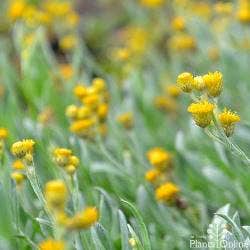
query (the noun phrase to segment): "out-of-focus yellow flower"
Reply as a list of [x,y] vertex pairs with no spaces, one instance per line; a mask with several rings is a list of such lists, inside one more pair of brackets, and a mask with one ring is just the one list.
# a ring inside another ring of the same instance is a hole
[[239,8],[236,14],[238,20],[243,23],[249,23],[250,21],[250,2],[247,0],[241,0],[239,3]]
[[80,85],[75,86],[73,91],[75,96],[81,100],[82,98],[86,97],[87,93],[88,95],[88,90],[85,86],[78,84]]
[[1,127],[0,130],[0,140],[5,140],[8,136],[9,132],[8,131],[6,128]]
[[76,230],[87,229],[93,225],[97,222],[99,218],[99,214],[98,210],[94,207],[86,207],[82,212],[78,213],[71,218],[69,218],[66,224],[66,227],[71,230]]
[[214,106],[214,104],[210,103],[207,101],[199,101],[201,102],[193,103],[190,106],[189,104],[188,110],[192,115],[194,120],[197,125],[203,128],[207,126],[211,123],[213,114]]
[[133,128],[134,124],[134,117],[132,112],[127,112],[123,113],[119,115],[118,115],[116,119],[118,123],[122,125],[124,128],[128,129],[128,130]]
[[220,56],[220,52],[218,48],[216,47],[212,47],[208,49],[208,56],[212,61],[216,61],[218,60]]
[[136,238],[129,238],[129,243],[131,247],[136,247],[137,243],[135,239]]
[[23,158],[24,157],[28,154],[31,154],[32,156],[33,152],[35,143],[34,140],[30,139],[24,139],[24,140],[16,142],[12,145],[11,150],[12,154],[17,157],[19,158]]
[[154,104],[156,108],[164,112],[176,112],[177,108],[177,104],[175,100],[167,96],[156,96],[154,100]]
[[78,113],[78,107],[75,105],[69,105],[66,109],[65,113],[67,117],[71,119],[75,119],[77,117]]
[[53,111],[51,107],[48,107],[46,108],[42,111],[39,113],[37,118],[38,122],[44,125],[48,124],[52,119],[53,117]]
[[15,181],[17,186],[18,186],[22,185],[23,181],[24,181],[25,177],[23,174],[17,171],[16,171],[11,174],[11,178]]
[[177,83],[180,87],[183,92],[187,92],[188,93],[192,91],[194,82],[194,78],[192,74],[188,72],[185,72],[178,75],[177,79]]
[[161,175],[161,172],[156,169],[151,169],[147,171],[145,175],[145,179],[149,182],[151,183],[155,183],[160,175]]
[[170,38],[168,42],[169,48],[176,52],[193,51],[196,47],[196,42],[195,38],[188,34],[176,34]]
[[193,85],[194,89],[199,90],[197,91],[201,91],[204,90],[206,86],[204,80],[202,76],[197,76],[195,77],[194,78]]
[[76,13],[72,11],[66,16],[66,25],[67,23],[70,27],[74,27],[77,26],[80,20],[80,16]]
[[213,72],[210,72],[207,74],[203,76],[203,79],[207,89],[209,96],[214,97],[215,97],[219,96],[222,90],[223,86],[223,76],[221,72],[217,71]]
[[180,191],[180,188],[173,183],[172,182],[168,182],[166,183],[165,183],[156,189],[155,192],[156,199],[159,201],[168,202],[173,202],[176,198]]
[[59,17],[64,17],[71,12],[71,7],[70,2],[63,1],[65,2],[59,1],[53,1],[47,0],[43,5],[44,9],[52,16]]
[[25,1],[21,0],[14,0],[16,1],[12,1],[9,7],[8,14],[8,15],[10,18],[10,19],[15,21],[17,19],[22,17],[24,10],[26,6]]
[[104,104],[100,104],[98,107],[97,112],[98,117],[100,121],[105,121],[107,117],[109,108],[107,104],[106,103],[102,103]]
[[94,128],[96,124],[96,120],[92,118],[88,118],[90,119],[86,119],[75,121],[73,122],[70,127],[70,131],[80,136],[92,136],[93,128]]
[[77,44],[77,39],[75,35],[69,34],[71,35],[67,35],[63,37],[60,41],[60,46],[63,50],[67,51],[71,50],[75,48]]
[[24,170],[25,169],[25,165],[24,164],[21,160],[17,160],[13,162],[12,165],[13,169],[18,170]]
[[100,103],[100,98],[99,94],[90,94],[88,95],[82,99],[83,104],[85,104],[88,108],[92,109],[96,109],[97,108],[99,103]]
[[209,3],[200,1],[201,2],[194,1],[193,2],[190,6],[192,12],[197,15],[201,17],[206,18],[206,19],[211,17],[212,11],[212,7]]
[[92,81],[93,91],[97,93],[102,93],[105,89],[106,91],[106,83],[104,79],[97,77],[98,78],[94,78]]
[[179,95],[180,97],[181,91],[181,90],[179,86],[175,84],[170,84],[172,85],[167,85],[165,88],[165,90],[166,94],[170,96],[170,97],[177,98]]
[[145,6],[146,7],[152,8],[161,7],[165,2],[165,0],[139,0],[141,5]]
[[185,19],[183,17],[179,16],[175,17],[171,22],[171,25],[174,30],[179,31],[183,31],[185,28]]
[[49,239],[44,241],[39,244],[39,250],[65,250],[65,245],[63,241],[60,241],[52,239]]
[[128,48],[124,47],[125,48],[120,48],[114,49],[113,54],[113,56],[116,60],[121,61],[126,61],[130,58],[131,54],[130,50]]
[[215,12],[222,15],[227,15],[231,14],[233,10],[233,6],[232,3],[228,2],[227,3],[225,2],[219,2],[215,4],[214,7]]
[[62,76],[65,80],[69,80],[73,77],[74,73],[73,67],[69,64],[61,64],[60,67],[60,72]]
[[66,201],[67,201],[68,193],[67,188],[65,184],[62,180],[53,180],[46,183],[44,191],[45,198],[49,209],[56,212],[58,211],[62,211],[64,209]]
[[229,110],[225,109],[224,110],[224,111],[218,115],[219,121],[223,128],[225,133],[228,137],[232,135],[234,131],[235,125],[236,123],[240,122],[240,116],[233,112]]
[[159,170],[161,171],[172,166],[172,157],[170,153],[164,149],[159,147],[154,147],[156,148],[153,148],[147,152],[147,157],[151,165],[155,167]]

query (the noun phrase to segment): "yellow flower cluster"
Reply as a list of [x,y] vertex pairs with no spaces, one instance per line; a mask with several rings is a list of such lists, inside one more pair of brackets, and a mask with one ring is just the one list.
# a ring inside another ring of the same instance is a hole
[[163,201],[169,203],[174,202],[177,197],[178,191],[179,193],[179,188],[172,183],[168,181],[170,179],[171,175],[171,171],[173,164],[172,155],[167,151],[162,148],[157,147],[152,149],[147,152],[147,156],[148,160],[153,167],[153,168],[149,169],[145,174],[145,179],[149,182],[154,185],[155,189],[155,196],[158,201]]
[[70,119],[71,123],[70,127],[70,131],[82,138],[93,139],[98,132],[101,136],[105,136],[107,132],[106,120],[107,118],[109,107],[108,103],[109,95],[107,90],[105,81],[100,78],[96,78],[92,81],[92,85],[88,87],[84,85],[77,85],[74,89],[74,93],[76,97],[80,100],[81,104],[80,106],[75,105],[71,105],[67,107],[66,112],[66,116]]
[[64,148],[57,148],[53,151],[53,155],[55,163],[60,167],[62,167],[69,175],[73,175],[75,172],[79,164],[79,158],[74,155],[73,155],[71,150]]
[[[204,128],[210,125],[213,118],[218,120],[226,135],[228,137],[233,135],[235,124],[240,121],[240,117],[235,113],[226,109],[218,115],[214,113],[216,106],[213,102],[213,98],[217,97],[221,94],[223,86],[223,77],[222,72],[216,71],[214,72],[210,72],[202,76],[196,76],[194,77],[191,73],[187,72],[182,73],[178,76],[177,81],[182,91],[188,93],[194,90],[201,92],[202,91],[204,92],[199,101],[190,104],[187,111],[192,114],[194,120],[197,126]],[[206,100],[210,97],[211,101]]]
[[174,34],[168,41],[168,45],[169,49],[175,52],[181,52],[190,51],[194,51],[196,48],[197,47],[195,38],[192,36],[188,34],[182,33],[181,34],[177,33],[179,34]]
[[25,165],[31,165],[33,161],[33,154],[35,142],[31,139],[23,139],[25,140],[14,142],[16,143],[12,144],[11,151],[14,156],[18,158],[16,161],[14,161],[12,166],[14,170],[14,171],[11,175],[11,177],[16,183],[18,187],[22,187],[21,186],[25,178],[24,172],[23,172],[25,169]]
[[250,23],[250,1],[248,0],[240,0],[239,3],[238,11],[237,11],[236,15],[238,20],[243,23]]
[[116,118],[118,123],[124,127],[125,129],[129,130],[133,128],[134,124],[134,117],[132,112],[126,112],[124,113],[123,113],[117,116],[117,118]]
[[167,113],[169,112],[173,114],[176,113],[178,106],[176,99],[181,94],[181,90],[178,85],[174,84],[168,84],[170,85],[166,85],[164,89],[164,95],[156,96],[154,99],[154,106],[161,111],[165,113]]
[[194,90],[200,91],[205,90],[207,94],[211,97],[215,97],[219,96],[222,90],[223,86],[223,76],[221,72],[217,71],[213,72],[209,72],[209,73],[202,76],[198,76],[194,77],[191,73],[187,72],[181,73],[177,78],[177,84],[179,85],[183,92],[187,92],[188,93]]
[[62,180],[53,180],[46,183],[44,191],[44,194],[47,205],[50,210],[54,215],[58,222],[68,230],[77,230],[86,229],[90,227],[98,221],[99,215],[98,210],[94,207],[87,207],[82,211],[70,217],[65,213],[65,209],[69,194],[68,195],[68,190],[65,184]]
[[39,250],[63,250],[67,249],[65,247],[65,243],[62,241],[60,241],[52,239],[48,239],[44,241],[42,241],[39,245]]

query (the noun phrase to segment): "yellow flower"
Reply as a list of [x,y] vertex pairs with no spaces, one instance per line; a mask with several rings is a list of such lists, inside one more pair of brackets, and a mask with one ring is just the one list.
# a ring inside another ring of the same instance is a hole
[[77,39],[76,36],[72,35],[66,35],[68,36],[64,36],[60,41],[60,46],[63,50],[67,51],[72,49],[76,47],[77,43]]
[[196,42],[195,38],[188,34],[176,34],[169,39],[168,44],[169,48],[178,53],[180,52],[191,51],[195,50],[196,48]]
[[65,184],[62,180],[53,180],[48,182],[47,182],[45,186],[44,193],[47,204],[50,209],[55,211],[59,211],[64,209],[68,194],[67,188]]
[[117,116],[117,122],[123,126],[125,128],[129,130],[130,129],[134,126],[134,120],[133,113],[131,112],[126,112]]
[[30,154],[32,155],[34,148],[35,142],[31,139],[24,139],[24,140],[16,142],[12,145],[11,150],[12,154],[17,157],[20,158],[22,158],[26,156],[24,155]]
[[95,109],[98,105],[100,100],[100,96],[97,94],[90,94],[88,95],[82,99],[83,104],[84,104],[88,107],[92,109]]
[[18,170],[24,170],[25,168],[25,166],[21,160],[17,160],[13,162],[12,165],[13,169]]
[[240,122],[240,116],[233,112],[229,110],[225,109],[224,110],[224,111],[218,115],[219,120],[223,128],[225,133],[228,137],[232,135],[234,131],[235,125],[236,123]]
[[92,118],[88,118],[90,119],[86,119],[75,121],[73,122],[70,127],[70,131],[80,136],[86,136],[90,135],[91,137],[91,129],[93,129],[94,128],[96,124],[96,120]]
[[247,0],[245,1],[240,1],[239,8],[236,14],[239,21],[243,23],[249,23],[250,21],[250,2]]
[[3,140],[7,138],[8,134],[8,130],[7,129],[2,127],[1,129],[0,127],[0,140]]
[[185,29],[185,21],[183,17],[179,16],[177,17],[176,17],[172,20],[171,25],[174,30],[181,31]]
[[85,86],[78,84],[80,85],[75,86],[75,87],[73,91],[75,96],[80,99],[80,100],[86,96],[87,96],[88,92],[87,88]]
[[78,108],[77,117],[78,120],[87,119],[85,118],[90,118],[90,117],[92,113],[89,107],[85,106],[82,106]]
[[159,7],[163,5],[165,1],[166,0],[140,0],[140,4],[146,7],[153,8]]
[[160,201],[169,202],[173,202],[177,196],[180,191],[179,187],[174,184],[175,183],[168,182],[161,185],[161,186],[156,189],[155,194],[157,200]]
[[170,96],[175,98],[179,96],[180,96],[181,92],[181,91],[180,87],[175,84],[171,84],[173,85],[167,85],[165,89],[166,94]]
[[100,104],[98,107],[97,111],[98,117],[100,121],[105,121],[105,120],[107,117],[109,108],[107,104],[103,103],[104,104]]
[[214,7],[215,12],[218,12],[216,13],[221,14],[228,15],[232,13],[233,7],[232,3],[229,3],[219,2],[215,4]]
[[71,218],[69,218],[66,224],[66,227],[71,230],[74,230],[87,229],[93,225],[97,222],[99,218],[99,214],[98,210],[94,207],[88,207],[83,210],[83,211],[76,214]]
[[202,76],[198,76],[194,77],[194,80],[193,85],[194,89],[199,90],[197,91],[201,91],[204,90],[206,86],[204,80]]
[[201,101],[199,102],[190,104],[188,108],[188,113],[189,111],[192,115],[194,120],[197,125],[203,128],[207,126],[211,123],[213,113],[214,105],[215,104],[210,103],[207,101]]
[[39,244],[39,250],[65,250],[65,245],[63,241],[53,240],[54,239],[49,239],[44,241]]
[[192,91],[194,82],[194,78],[192,74],[188,72],[183,72],[185,73],[180,74],[177,79],[177,83],[180,87],[183,92],[187,92],[187,93]]
[[153,148],[147,152],[147,157],[151,165],[155,167],[159,170],[163,170],[167,168],[167,167],[171,167],[172,163],[172,157],[170,153],[162,148],[158,147],[154,147],[156,148]]
[[45,125],[51,121],[53,117],[53,112],[52,108],[48,107],[47,106],[44,110],[39,113],[37,118],[38,122],[39,122],[44,125]]
[[106,88],[106,83],[104,79],[100,78],[94,78],[92,82],[93,88],[95,93],[99,93],[104,91]]
[[68,118],[73,119],[77,118],[78,114],[78,107],[75,105],[69,105],[66,109],[65,113]]
[[207,74],[203,76],[203,79],[207,89],[209,96],[214,97],[215,97],[219,96],[222,90],[223,86],[223,76],[221,72],[217,71],[213,72],[210,72]]
[[56,148],[53,153],[54,159],[56,163],[57,164],[62,167],[63,167],[69,164],[69,159],[72,154],[72,151],[68,149],[64,148]]
[[25,2],[22,0],[16,0],[12,2],[9,8],[8,13],[9,16],[11,20],[15,20],[14,21],[19,18],[23,16],[22,15],[26,6]]
[[74,73],[73,68],[70,64],[64,64],[60,65],[60,72],[62,76],[65,80],[68,80],[72,78]]
[[160,175],[162,173],[156,169],[151,169],[147,171],[145,175],[145,179],[149,182],[151,183],[155,183]]
[[21,185],[23,182],[25,178],[25,176],[21,173],[16,171],[11,174],[11,178],[16,182],[16,185]]
[[131,55],[131,53],[129,49],[125,47],[126,48],[118,48],[113,51],[113,56],[116,60],[123,61],[127,61]]
[[64,168],[67,174],[72,175],[76,172],[77,167],[73,165],[68,165]]
[[170,98],[167,96],[156,96],[154,100],[154,103],[155,107],[164,112],[175,112],[177,109],[177,104],[175,100],[171,98]]

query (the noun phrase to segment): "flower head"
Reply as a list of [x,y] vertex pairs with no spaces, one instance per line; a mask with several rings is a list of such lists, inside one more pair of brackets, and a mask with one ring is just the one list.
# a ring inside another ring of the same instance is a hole
[[46,183],[44,191],[46,201],[50,209],[55,211],[59,211],[64,209],[68,194],[67,188],[65,184],[62,180],[53,180]]
[[159,7],[163,5],[165,1],[163,0],[140,0],[141,5],[146,6],[144,7],[154,8]]
[[180,74],[177,79],[177,83],[180,87],[183,92],[191,92],[193,88],[194,78],[192,74],[188,72],[183,72],[185,73]]
[[179,16],[178,16],[174,18],[171,23],[172,28],[177,31],[181,31],[185,29],[185,21],[183,17]]
[[228,137],[232,135],[234,131],[235,125],[236,123],[240,122],[240,116],[233,112],[229,110],[225,109],[224,110],[224,111],[218,115],[219,120],[223,128],[225,133]]
[[8,131],[6,128],[0,128],[0,140],[3,140],[7,138],[9,132]]
[[157,180],[161,173],[159,170],[155,169],[151,169],[147,171],[145,175],[145,179],[149,182],[151,183],[155,183]]
[[175,98],[179,96],[180,96],[181,92],[181,90],[179,86],[175,84],[170,84],[172,85],[167,85],[165,89],[166,94],[170,96],[171,97]]
[[24,140],[16,142],[12,145],[11,150],[12,154],[17,157],[19,158],[23,158],[24,157],[28,154],[30,154],[32,155],[34,148],[35,143],[34,140],[30,139],[24,139]]
[[20,186],[23,182],[25,178],[24,174],[21,173],[17,171],[15,171],[11,174],[11,178],[15,181],[17,186]]
[[223,84],[223,76],[221,72],[217,71],[216,71],[212,73],[210,72],[202,77],[204,78],[203,79],[207,89],[209,96],[214,97],[215,97],[219,96],[222,90]]
[[201,102],[193,103],[190,106],[189,104],[188,110],[192,115],[194,120],[197,125],[203,128],[207,126],[211,123],[214,108],[214,104],[210,103],[207,101],[199,101]]
[[155,167],[160,170],[163,170],[167,168],[167,167],[171,167],[172,163],[172,157],[170,153],[162,148],[158,147],[154,148],[153,148],[147,152],[147,157],[151,165]]
[[133,113],[131,112],[128,112],[121,114],[118,116],[117,115],[117,120],[119,124],[121,124],[124,128],[129,129],[131,129],[134,125],[134,120]]
[[12,165],[13,169],[18,170],[24,170],[25,169],[25,165],[24,164],[21,160],[17,160],[13,162]]
[[197,91],[201,91],[204,90],[206,86],[202,76],[197,76],[193,78],[195,79],[194,80],[193,85],[194,89],[199,90]]
[[76,214],[71,218],[69,218],[66,224],[66,226],[68,229],[75,230],[86,229],[90,227],[97,222],[99,217],[99,213],[97,209],[94,207],[88,207],[83,210],[83,211]]
[[49,239],[44,241],[39,244],[39,250],[65,250],[65,245],[63,241],[53,240],[54,239]]
[[159,201],[170,202],[174,201],[174,200],[177,196],[180,191],[179,187],[175,185],[175,184],[171,182],[168,182],[161,185],[161,186],[156,189],[155,194],[157,200]]

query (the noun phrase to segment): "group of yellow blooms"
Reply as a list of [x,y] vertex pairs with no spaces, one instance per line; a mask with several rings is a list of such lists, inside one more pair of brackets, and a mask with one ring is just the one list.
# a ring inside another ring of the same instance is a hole
[[[8,9],[7,13],[9,18],[12,23],[16,22],[24,24],[27,28],[25,31],[26,35],[24,37],[23,46],[26,47],[30,45],[34,40],[34,36],[33,31],[37,29],[37,27],[42,26],[47,28],[48,37],[55,36],[59,38],[59,45],[62,50],[66,52],[72,50],[77,44],[77,36],[75,31],[80,19],[78,14],[74,9],[73,3],[71,1],[63,0],[51,0],[39,1],[39,3],[31,3],[31,1],[25,0],[9,0]],[[23,55],[26,56],[27,54],[27,49],[24,48]]]
[[170,153],[162,148],[157,147],[152,149],[147,152],[147,157],[149,162],[152,166],[152,168],[146,172],[145,177],[146,180],[152,184],[155,188],[155,196],[158,201],[165,202],[168,204],[174,204],[177,202],[179,193],[180,192],[180,188],[170,181],[171,177],[171,172],[173,165],[173,161],[171,153]]
[[14,171],[11,176],[13,180],[15,180],[17,187],[21,187],[23,182],[25,178],[25,172],[26,166],[28,166],[32,165],[33,161],[33,154],[35,142],[31,139],[23,139],[25,140],[15,142],[12,146],[11,149],[12,154],[18,159],[13,162],[12,166],[14,170]]
[[201,94],[199,100],[189,105],[187,110],[191,113],[196,124],[201,127],[204,128],[210,125],[213,119],[214,123],[218,119],[219,122],[225,133],[227,137],[231,136],[234,132],[235,124],[240,121],[240,116],[233,112],[225,108],[223,112],[219,112],[214,100],[217,97],[221,94],[223,86],[223,76],[221,72],[216,71],[214,72],[210,72],[202,76],[193,76],[190,72],[185,72],[179,75],[177,79],[177,83],[178,83],[183,92],[190,93],[196,91]]
[[71,124],[70,127],[70,131],[82,138],[90,139],[94,139],[97,134],[100,134],[101,136],[105,136],[107,132],[107,128],[106,121],[108,115],[109,107],[108,103],[109,101],[109,94],[106,86],[106,82],[100,78],[94,78],[90,87],[82,84],[77,85],[74,89],[74,94],[80,102],[79,106],[75,105],[71,105],[67,107],[66,111],[66,115],[70,120]]
[[79,164],[79,158],[74,155],[73,155],[71,150],[70,149],[62,148],[57,148],[53,150],[53,155],[55,163],[60,167],[64,169],[67,174],[72,175],[74,174]]
[[171,113],[175,114],[177,110],[177,103],[176,99],[180,96],[181,92],[181,90],[179,86],[175,84],[169,84],[164,86],[164,95],[156,96],[154,100],[154,104],[156,108],[165,113]]
[[[67,203],[68,197],[68,190],[66,184],[61,180],[53,180],[46,183],[44,190],[44,194],[47,206],[52,215],[55,219],[58,226],[63,228],[67,232],[74,230],[78,230],[87,229],[96,223],[99,217],[99,211],[94,207],[87,207],[80,212],[78,212],[72,216],[68,216],[65,212],[65,208]],[[63,240],[57,240],[49,239],[42,242],[39,246],[41,250],[53,249],[58,249],[62,250],[65,248],[65,244]]]
[[171,37],[168,42],[168,45],[171,50],[176,52],[185,51],[193,51],[196,47],[196,42],[195,38],[188,33],[186,29],[186,24],[185,19],[181,16],[177,16],[171,21],[171,25],[173,32]]

